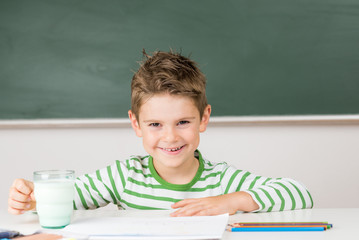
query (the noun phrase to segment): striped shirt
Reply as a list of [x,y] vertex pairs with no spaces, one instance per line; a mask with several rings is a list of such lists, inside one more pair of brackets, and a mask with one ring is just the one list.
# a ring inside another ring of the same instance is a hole
[[171,205],[178,201],[189,198],[198,198],[221,195],[238,191],[244,191],[250,194],[254,200],[260,207],[256,212],[263,212],[278,211],[310,208],[314,205],[310,194],[304,186],[296,181],[288,178],[269,178],[258,176],[247,171],[239,170],[229,165],[224,162],[218,163],[211,162],[202,158],[201,153],[197,150],[194,154],[199,161],[199,167],[195,176],[192,181],[186,184],[172,184],[167,182],[160,177],[153,166],[153,160],[151,156],[134,156],[124,161],[117,161],[113,164],[105,168],[98,170],[92,174],[86,174],[76,179],[75,184],[76,191],[74,203],[74,209],[92,209],[104,206],[110,203],[117,205],[121,209],[171,209]]

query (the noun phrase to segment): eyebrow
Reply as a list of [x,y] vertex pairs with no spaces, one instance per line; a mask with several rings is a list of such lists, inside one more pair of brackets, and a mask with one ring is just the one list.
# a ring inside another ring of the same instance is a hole
[[[182,118],[175,121],[191,120],[196,119],[196,117],[186,117]],[[152,122],[160,122],[162,121],[151,119],[147,120],[142,121],[145,123]]]

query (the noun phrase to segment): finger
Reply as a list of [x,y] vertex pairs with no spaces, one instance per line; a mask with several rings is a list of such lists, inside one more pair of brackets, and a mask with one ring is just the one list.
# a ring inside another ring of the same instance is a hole
[[10,214],[17,215],[23,214],[25,211],[23,210],[13,208],[9,206],[8,207],[8,211]]
[[12,187],[14,187],[18,191],[27,195],[30,195],[34,188],[34,186],[32,182],[22,179],[16,179],[13,183]]
[[31,205],[28,201],[28,203],[19,202],[12,199],[9,199],[8,202],[8,206],[11,208],[16,209],[21,211],[24,210],[30,210],[31,206]]
[[190,208],[192,209],[188,209],[184,211],[178,212],[170,216],[175,217],[180,217],[195,216],[200,210],[196,208]]
[[11,187],[9,193],[9,199],[12,199],[19,202],[30,202],[31,200],[30,196],[21,192],[18,191],[15,187]]
[[8,211],[9,213],[13,215],[20,215],[24,213],[26,211],[10,208],[9,206]]
[[199,211],[194,214],[193,216],[211,216],[220,214],[221,213],[217,213],[214,209],[203,209]]
[[198,201],[197,199],[184,199],[186,200],[182,200],[171,205],[172,208],[181,208],[189,204],[192,204]]
[[176,217],[188,216],[192,216],[203,209],[203,205],[199,203],[192,203],[194,204],[187,205],[184,207],[178,210],[171,214],[171,216]]

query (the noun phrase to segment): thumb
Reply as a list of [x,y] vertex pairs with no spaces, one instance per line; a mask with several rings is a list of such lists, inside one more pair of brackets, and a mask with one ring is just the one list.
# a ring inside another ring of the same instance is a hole
[[36,207],[36,201],[34,193],[34,190],[30,195],[31,200],[30,205],[31,203],[29,210],[34,210]]
[[35,201],[34,202],[36,201],[34,191],[32,191],[30,195],[31,201]]

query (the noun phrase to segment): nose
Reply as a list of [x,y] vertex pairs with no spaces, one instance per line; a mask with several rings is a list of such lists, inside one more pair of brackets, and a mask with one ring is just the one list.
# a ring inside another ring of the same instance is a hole
[[173,142],[177,141],[178,135],[176,129],[173,127],[165,127],[163,131],[162,140],[168,142]]

